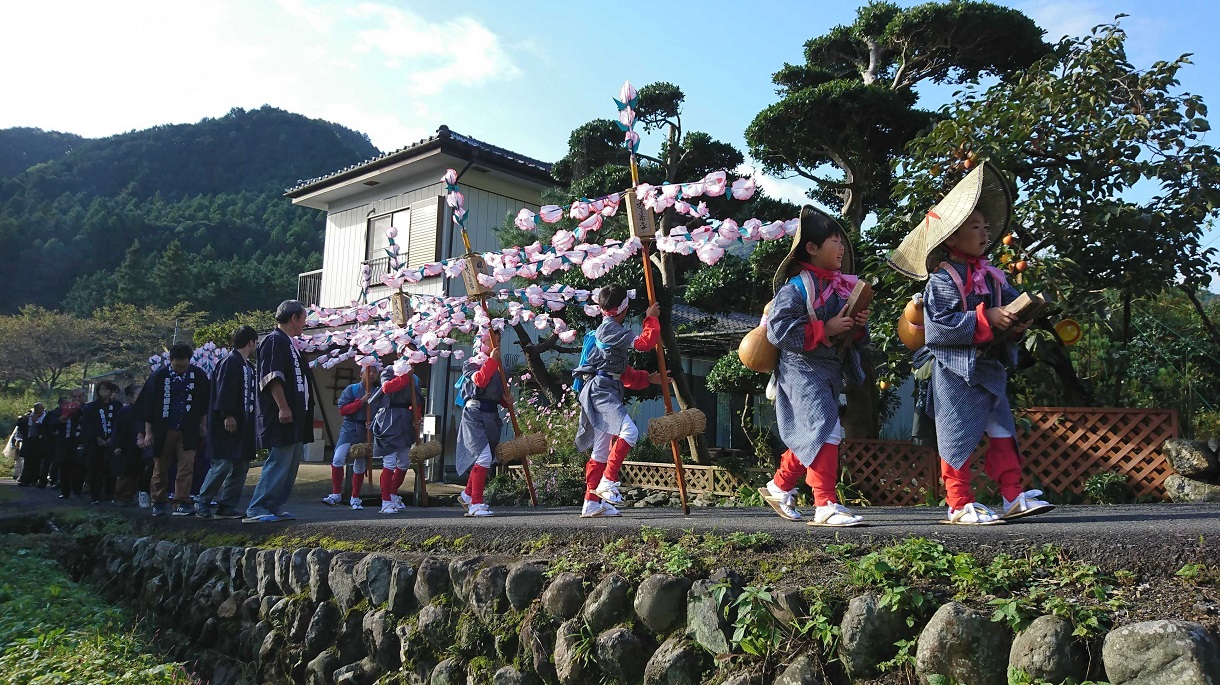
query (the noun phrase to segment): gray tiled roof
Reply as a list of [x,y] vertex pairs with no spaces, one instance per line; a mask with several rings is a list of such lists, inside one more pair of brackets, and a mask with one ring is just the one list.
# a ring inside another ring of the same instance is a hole
[[701,332],[702,335],[721,333],[736,333],[751,330],[757,326],[759,322],[758,316],[735,312],[723,313],[709,313],[695,307],[676,301],[673,306],[672,320],[675,327],[700,322],[711,317],[710,326]]
[[285,194],[290,197],[296,197],[308,191],[354,176],[360,175],[414,156],[437,147],[450,147],[457,151],[475,152],[483,162],[497,162],[523,171],[540,180],[553,182],[550,176],[552,165],[452,131],[442,124],[435,135],[398,149],[313,179],[299,180],[296,185],[287,189]]

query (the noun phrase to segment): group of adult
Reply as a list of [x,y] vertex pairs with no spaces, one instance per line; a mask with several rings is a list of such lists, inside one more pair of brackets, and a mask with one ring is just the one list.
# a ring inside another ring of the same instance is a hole
[[[170,349],[169,364],[156,369],[141,387],[131,384],[123,390],[124,401],[119,402],[117,385],[107,381],[97,385],[96,399],[84,404],[84,391],[76,390],[49,413],[41,403],[20,419],[12,438],[23,466],[17,483],[23,487],[60,487],[60,498],[82,497],[86,479],[93,504],[113,500],[121,506],[143,505],[151,508],[153,516],[197,516],[204,519],[241,519],[248,524],[295,519],[284,507],[290,497],[305,446],[314,438],[308,367],[292,341],[305,328],[306,307],[296,299],[281,302],[275,313],[276,328],[259,342],[256,330],[245,325],[232,332],[230,352],[209,375],[191,362],[194,350],[189,344],[176,344]],[[260,448],[269,451],[245,513],[237,509],[251,462]],[[212,459],[196,495],[192,495],[197,454],[205,443]]]

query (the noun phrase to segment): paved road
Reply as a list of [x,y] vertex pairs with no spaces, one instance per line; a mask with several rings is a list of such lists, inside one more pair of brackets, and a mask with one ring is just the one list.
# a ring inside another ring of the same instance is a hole
[[[1042,516],[991,527],[950,526],[937,523],[944,514],[942,508],[859,508],[869,526],[846,529],[815,528],[779,519],[769,508],[693,508],[689,517],[672,508],[624,509],[622,517],[611,519],[580,519],[577,508],[496,507],[496,517],[475,520],[463,517],[456,506],[413,508],[395,516],[380,515],[373,506],[361,511],[323,505],[317,498],[301,493],[290,504],[290,510],[299,517],[298,521],[255,525],[172,517],[153,519],[146,510],[97,507],[102,511],[118,511],[139,521],[178,530],[206,526],[218,532],[241,532],[255,535],[279,533],[347,539],[376,540],[420,539],[436,535],[456,537],[470,534],[474,543],[486,542],[502,549],[547,534],[560,538],[574,536],[614,537],[637,533],[643,525],[681,532],[768,532],[786,544],[798,545],[853,541],[867,544],[914,536],[934,538],[954,547],[1009,550],[1052,542],[1095,555],[1115,554],[1136,558],[1147,555],[1196,556],[1202,551],[1220,560],[1220,504],[1152,504],[1113,506],[1065,506]],[[9,481],[0,485],[0,499],[6,510],[53,509],[67,506],[48,490],[18,489]],[[80,499],[68,506],[92,507]]]

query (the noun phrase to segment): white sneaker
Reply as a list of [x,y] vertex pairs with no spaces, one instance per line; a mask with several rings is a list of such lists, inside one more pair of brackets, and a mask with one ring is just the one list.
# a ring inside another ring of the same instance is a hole
[[950,507],[948,513],[948,519],[942,523],[958,525],[991,525],[1003,523],[1000,516],[982,504],[973,502],[966,504],[961,510],[956,510]]
[[472,501],[470,496],[464,491],[459,493],[458,500],[459,504],[465,508],[469,512],[472,506]]
[[863,525],[863,517],[852,513],[845,507],[838,503],[830,503],[816,508],[814,518],[806,523],[811,526],[842,527],[851,527]]
[[617,509],[608,503],[596,501],[589,501],[585,500],[580,517],[583,518],[609,517],[616,517],[621,515]]
[[495,515],[490,509],[487,504],[483,503],[471,504],[468,511],[465,515],[467,517],[490,517]]
[[342,499],[341,494],[337,493],[332,493],[323,498],[322,501],[325,504],[329,506],[336,506],[341,503]]
[[622,502],[622,498],[619,492],[620,481],[610,481],[603,477],[599,482],[593,493],[609,504],[617,504]]
[[353,510],[360,510],[364,509],[361,499],[356,497],[350,497],[350,508]]
[[401,496],[397,494],[392,494],[390,501],[394,503],[399,509],[405,508],[403,501]]
[[796,489],[789,491],[782,490],[772,479],[765,488],[760,488],[759,493],[767,504],[772,507],[781,518],[792,521],[799,521],[804,517],[795,507],[795,499]]
[[1043,493],[1039,489],[1022,492],[1015,500],[1011,501],[1004,497],[1004,512],[1001,518],[1006,519],[1016,519],[1032,515],[1049,512],[1056,507],[1048,502],[1038,499]]
[[379,512],[381,514],[396,514],[401,512],[402,508],[394,504],[393,500],[387,501],[383,500],[381,508]]
[[151,500],[150,493],[146,492],[138,492],[138,504],[140,508],[147,509],[151,508]]

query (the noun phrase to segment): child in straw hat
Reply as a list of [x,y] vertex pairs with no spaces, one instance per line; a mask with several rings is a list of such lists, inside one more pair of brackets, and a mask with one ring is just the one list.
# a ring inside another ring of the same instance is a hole
[[[890,266],[911,279],[928,280],[924,295],[924,323],[927,345],[916,354],[916,364],[926,358],[932,372],[922,404],[934,421],[948,508],[948,524],[986,525],[1049,511],[1054,507],[1040,498],[1040,490],[1023,491],[1014,419],[1006,397],[1007,367],[1016,366],[1017,353],[1016,341],[1028,327],[1000,307],[1019,296],[1000,271],[983,258],[990,244],[990,236],[1004,233],[1010,219],[1012,200],[1008,184],[995,167],[985,162],[965,177],[924,218],[889,257]],[[970,457],[985,434],[990,438],[983,471],[997,483],[1003,498],[1003,512],[999,514],[976,502],[972,491]],[[993,340],[997,331],[1011,329],[1013,337],[994,352],[985,352],[981,346]]]
[[[858,278],[848,274],[855,267],[852,249],[846,235],[836,220],[810,206],[803,207],[790,252],[777,270],[773,283],[775,294],[766,326],[768,340],[781,350],[774,378],[777,421],[780,435],[787,447],[772,480],[759,492],[779,516],[797,522],[805,518],[795,507],[795,492],[802,475],[813,490],[816,511],[807,524],[815,526],[847,527],[861,525],[862,519],[837,502],[839,444],[843,437],[838,400],[846,377],[856,384],[864,382],[859,349],[867,341],[867,310],[849,318],[846,304]],[[829,341],[840,333],[854,336],[854,344],[842,352]]]
[[591,450],[591,457],[586,466],[586,492],[581,518],[620,516],[614,505],[623,501],[619,492],[619,470],[632,446],[638,441],[638,429],[625,409],[623,401],[624,389],[641,389],[663,382],[659,374],[634,369],[627,365],[629,351],[647,352],[654,348],[660,335],[659,306],[654,303],[647,308],[641,335],[636,336],[623,325],[630,300],[629,293],[622,285],[612,284],[601,288],[594,297],[603,315],[602,322],[584,346],[580,363],[572,373],[581,385],[578,396],[581,413],[575,444],[579,451]]
[[468,517],[489,517],[494,515],[484,500],[484,488],[496,448],[499,444],[503,423],[498,410],[500,406],[507,407],[498,352],[500,335],[492,330],[489,334],[491,346],[483,345],[480,354],[471,357],[464,366],[459,392],[463,402],[457,445],[456,467],[459,474],[471,471],[466,488],[459,496],[459,502],[466,508]]

